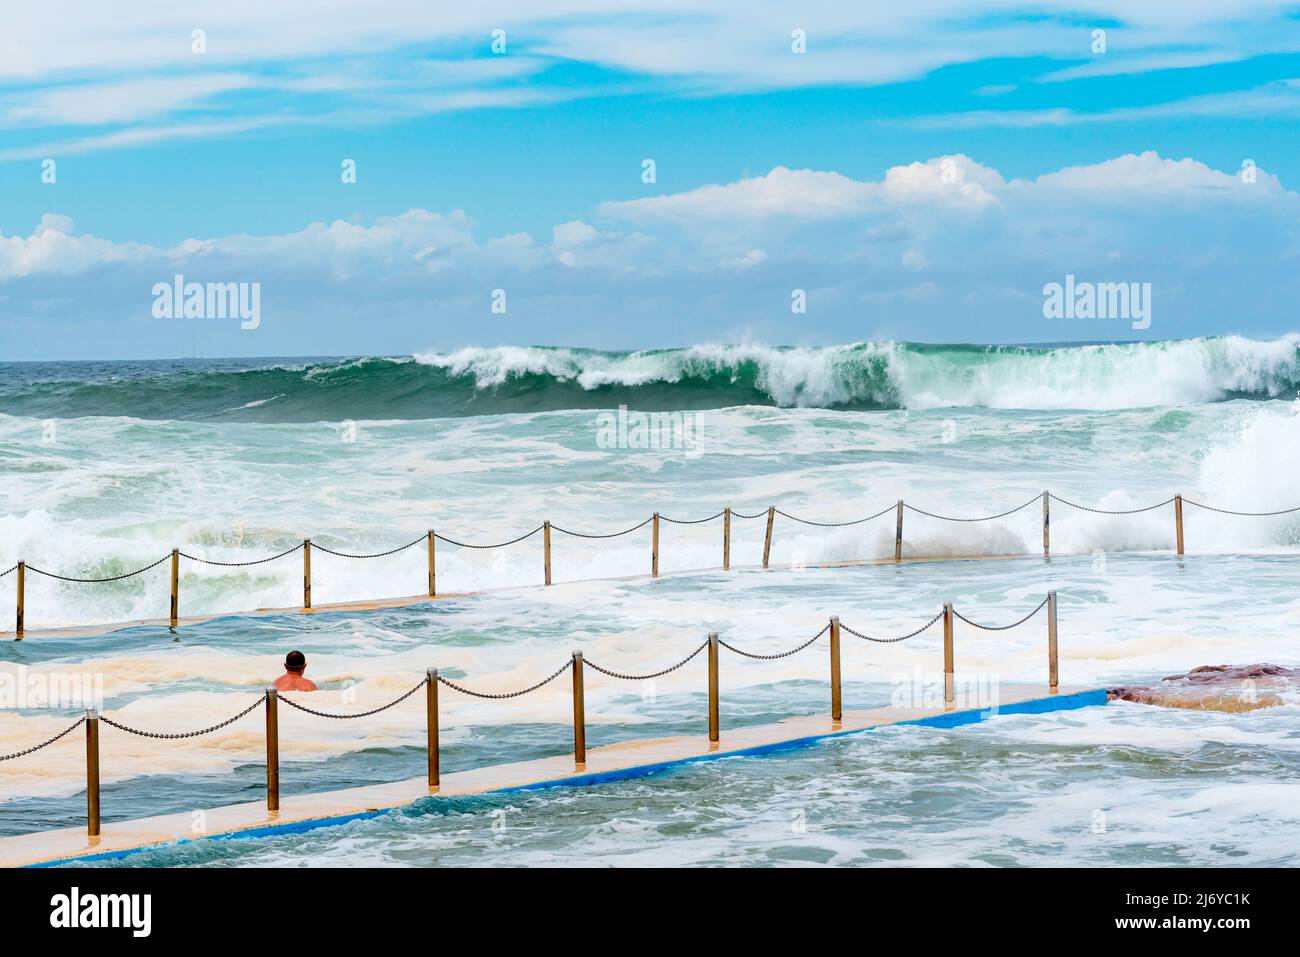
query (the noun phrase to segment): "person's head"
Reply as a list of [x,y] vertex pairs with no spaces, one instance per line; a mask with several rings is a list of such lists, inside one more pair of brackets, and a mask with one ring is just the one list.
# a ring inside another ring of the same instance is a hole
[[287,655],[285,661],[285,668],[287,672],[301,675],[305,669],[306,663],[306,659],[304,654],[298,650],[294,650]]

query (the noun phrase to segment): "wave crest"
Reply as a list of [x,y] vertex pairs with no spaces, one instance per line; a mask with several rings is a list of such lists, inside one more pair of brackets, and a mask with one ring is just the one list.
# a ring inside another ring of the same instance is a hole
[[1143,343],[1039,347],[1021,346],[932,345],[890,341],[816,347],[773,347],[758,345],[698,345],[683,349],[617,352],[547,347],[479,347],[400,358],[373,357],[291,364],[224,361],[88,364],[66,363],[26,366],[0,384],[5,413],[36,416],[118,415],[149,419],[220,419],[274,422],[336,421],[342,419],[407,419],[613,407],[621,403],[643,410],[711,409],[747,405],[875,410],[980,407],[1004,409],[1110,409],[1185,406],[1236,398],[1275,398],[1300,391],[1300,335],[1265,341],[1233,336]]

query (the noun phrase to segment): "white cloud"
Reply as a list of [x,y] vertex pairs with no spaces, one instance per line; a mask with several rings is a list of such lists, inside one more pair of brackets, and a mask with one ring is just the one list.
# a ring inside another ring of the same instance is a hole
[[996,194],[1005,186],[1005,180],[994,170],[974,162],[964,155],[953,155],[891,168],[887,171],[883,189],[884,196],[893,203],[905,203],[921,201],[953,203],[973,207],[979,207],[997,204]]
[[708,184],[688,191],[636,200],[604,202],[597,210],[604,217],[641,223],[731,224],[779,219],[802,222],[851,218],[892,205],[942,203],[975,209],[995,204],[1006,184],[998,172],[961,154],[889,168],[882,182],[859,181],[836,172],[796,170],[778,166],[767,174],[724,184]]
[[65,215],[45,214],[29,237],[0,235],[0,281],[40,274],[74,274],[108,264],[165,256],[162,250],[139,243],[117,243],[100,239],[88,234],[75,235],[73,220]]
[[1286,79],[1247,90],[1197,95],[1139,107],[1122,107],[1082,113],[1065,107],[1030,110],[976,110],[959,113],[922,116],[889,123],[920,129],[1026,128],[1106,123],[1130,123],[1193,117],[1225,117],[1232,118],[1293,116],[1300,112],[1300,80]]
[[604,202],[597,209],[602,216],[641,222],[690,219],[736,220],[759,217],[782,216],[794,219],[819,219],[847,216],[860,211],[880,192],[877,186],[853,180],[838,173],[788,169],[778,166],[764,176],[743,179],[732,183],[707,185],[686,192],[626,201]]
[[759,265],[767,259],[767,253],[761,249],[754,248],[748,250],[742,255],[725,260],[722,265],[725,269],[743,270]]
[[151,77],[101,83],[94,82],[56,87],[0,97],[0,126],[96,125],[128,122],[195,105],[219,93],[248,89],[255,81],[246,75],[236,73],[200,74],[187,76]]
[[[576,219],[553,226],[548,246],[521,232],[480,239],[478,224],[462,209],[443,213],[415,208],[365,224],[341,220],[312,223],[293,233],[188,239],[166,248],[131,242],[117,243],[76,232],[70,217],[47,213],[30,236],[0,236],[0,278],[78,272],[113,262],[253,263],[264,269],[323,270],[332,280],[406,271],[436,273],[453,268],[531,270],[552,266],[603,269],[616,273],[658,275],[666,271],[738,270],[828,247],[842,258],[847,236],[857,251],[883,244],[907,243],[902,262],[913,271],[937,260],[928,247],[966,231],[995,230],[1011,235],[1068,236],[1076,233],[1096,205],[1112,200],[1129,205],[1133,218],[1155,218],[1214,202],[1231,202],[1245,208],[1267,197],[1281,217],[1298,202],[1271,173],[1256,168],[1254,183],[1189,158],[1175,160],[1146,152],[1063,169],[1028,180],[1005,180],[998,171],[959,154],[890,167],[879,181],[861,181],[834,172],[775,168],[768,174],[646,199],[601,203],[597,211],[603,219],[636,222],[642,229],[623,232]],[[1122,232],[1121,222],[1106,227]]]
[[0,160],[37,159],[54,156],[62,157],[102,150],[122,148],[163,141],[216,137],[240,133],[261,127],[287,125],[296,121],[291,117],[263,117],[227,121],[183,123],[120,129],[110,133],[43,143],[31,146],[0,149]]
[[1277,177],[1262,170],[1256,170],[1256,182],[1245,183],[1238,173],[1221,172],[1190,158],[1175,160],[1163,158],[1151,150],[1138,155],[1128,154],[1092,165],[1070,167],[1040,176],[1033,182],[1039,187],[1092,191],[1139,190],[1144,192],[1163,191],[1171,193],[1212,190],[1230,190],[1245,198],[1253,198],[1283,190]]

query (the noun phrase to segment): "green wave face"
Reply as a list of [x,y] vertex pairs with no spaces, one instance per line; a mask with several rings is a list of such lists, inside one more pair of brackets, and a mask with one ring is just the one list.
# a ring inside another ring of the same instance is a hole
[[99,415],[157,419],[281,422],[433,418],[627,406],[647,411],[696,410],[752,405],[869,410],[907,408],[1106,409],[1184,406],[1235,398],[1291,397],[1300,389],[1300,336],[1267,341],[1230,337],[1141,343],[1043,347],[952,345],[870,342],[814,348],[724,345],[625,353],[545,347],[490,347],[398,358],[375,357],[341,360],[182,360],[149,362],[0,364],[0,413],[33,417],[64,418]]

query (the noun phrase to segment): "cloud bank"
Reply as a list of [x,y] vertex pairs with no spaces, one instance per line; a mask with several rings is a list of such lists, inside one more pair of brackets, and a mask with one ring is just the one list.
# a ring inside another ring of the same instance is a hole
[[[755,337],[786,344],[882,337],[937,341],[1026,342],[1127,338],[1127,326],[1045,320],[1041,287],[1069,275],[1095,282],[1151,282],[1154,320],[1144,337],[1167,338],[1232,331],[1266,335],[1293,328],[1300,259],[1300,198],[1264,169],[1226,171],[1149,152],[1016,180],[960,154],[891,167],[877,180],[863,181],[832,171],[776,167],[764,175],[669,194],[603,201],[587,217],[556,224],[546,236],[513,231],[489,237],[467,212],[415,209],[365,222],[312,223],[293,233],[190,238],[171,246],[109,241],[78,231],[70,218],[51,212],[28,235],[0,236],[0,338],[6,358],[38,357],[55,343],[60,356],[214,354],[249,355],[347,353],[453,347],[469,343],[543,343],[619,348]],[[153,320],[150,287],[179,273],[196,282],[260,282],[264,319],[254,335],[211,320]],[[807,312],[791,311],[795,291],[802,290]],[[37,327],[68,334],[33,336]]]

